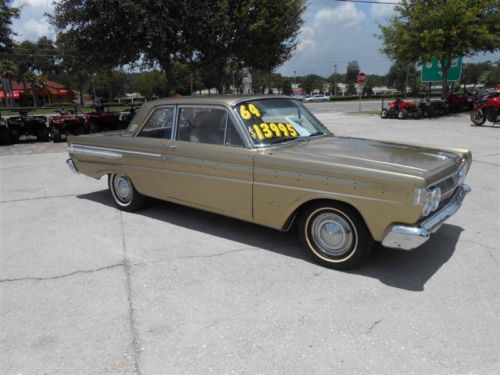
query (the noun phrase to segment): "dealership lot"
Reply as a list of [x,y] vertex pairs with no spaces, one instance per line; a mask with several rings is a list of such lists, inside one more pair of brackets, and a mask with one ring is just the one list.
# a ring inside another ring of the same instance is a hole
[[[64,144],[30,143],[0,148],[0,373],[137,373],[148,374],[171,373],[278,373],[468,373],[491,374],[500,372],[500,306],[499,283],[500,233],[498,188],[500,180],[500,127],[471,127],[467,114],[415,121],[383,120],[378,117],[343,113],[357,110],[357,103],[315,103],[308,106],[337,135],[422,143],[471,148],[474,161],[467,180],[472,189],[461,210],[424,245],[411,253],[377,247],[366,264],[353,272],[340,272],[322,268],[305,257],[295,236],[169,203],[155,202],[139,213],[123,213],[114,208],[104,179],[98,180],[72,174],[65,164]],[[380,109],[380,102],[369,105]]]

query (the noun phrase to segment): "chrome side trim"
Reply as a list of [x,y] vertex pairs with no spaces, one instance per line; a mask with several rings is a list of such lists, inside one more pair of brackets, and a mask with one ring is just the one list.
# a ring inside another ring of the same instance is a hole
[[394,225],[390,226],[382,241],[382,245],[386,247],[407,250],[411,250],[421,245],[429,239],[431,234],[437,231],[442,224],[450,217],[457,212],[461,205],[464,198],[471,190],[468,185],[462,184],[457,190],[449,202],[441,209],[423,221],[418,226]]
[[70,158],[66,160],[66,163],[70,170],[75,173],[78,174],[79,174],[79,172],[74,163],[72,159]]
[[132,155],[147,156],[161,158],[161,153],[153,153],[138,151],[127,150],[101,147],[90,146],[74,144],[67,148],[68,152],[72,153],[89,155],[100,156],[111,158],[120,158],[124,155]]

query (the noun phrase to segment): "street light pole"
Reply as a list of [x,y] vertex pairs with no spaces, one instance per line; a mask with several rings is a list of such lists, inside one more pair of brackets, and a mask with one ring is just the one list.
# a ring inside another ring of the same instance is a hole
[[294,84],[296,84],[296,71],[295,70],[293,71],[294,75]]
[[95,77],[95,73],[93,73],[92,78],[92,82],[93,98],[93,102],[95,105],[96,96],[95,89],[95,85],[94,81]]
[[334,64],[334,95],[336,98],[337,94],[337,66],[338,65]]

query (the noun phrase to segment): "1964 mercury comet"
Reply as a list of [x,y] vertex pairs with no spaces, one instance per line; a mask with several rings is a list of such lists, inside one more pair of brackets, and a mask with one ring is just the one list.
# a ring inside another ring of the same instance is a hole
[[359,265],[371,251],[375,240],[387,247],[409,250],[417,247],[429,239],[445,220],[458,210],[464,197],[470,190],[464,181],[472,160],[470,150],[431,147],[335,136],[298,101],[285,97],[222,97],[211,96],[163,99],[143,104],[126,131],[112,133],[74,136],[68,137],[69,166],[73,171],[97,178],[107,174],[111,195],[118,208],[128,211],[140,209],[147,196],[174,202],[252,222],[279,230],[288,230],[295,222],[305,247],[316,261],[333,268],[346,269]]

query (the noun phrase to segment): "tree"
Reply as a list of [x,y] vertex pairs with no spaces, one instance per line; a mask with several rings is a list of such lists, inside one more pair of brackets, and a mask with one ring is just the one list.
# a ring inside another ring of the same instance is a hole
[[382,51],[392,59],[409,63],[430,61],[435,56],[441,64],[443,93],[448,92],[448,83],[447,78],[452,59],[458,56],[469,56],[486,51],[493,52],[500,48],[500,13],[498,9],[498,0],[402,0],[400,4],[395,7],[395,14],[390,20],[388,25],[380,25],[381,35],[384,44]]
[[387,75],[387,84],[389,87],[397,89],[401,93],[405,95],[407,94],[407,87],[410,87],[410,91],[413,93],[418,93],[419,85],[418,81],[419,77],[414,64],[405,64],[395,62],[397,63],[392,64]]
[[[137,62],[139,58],[151,67],[159,67],[166,76],[167,92],[176,87],[174,65],[178,62],[192,64],[197,62],[214,69],[221,67],[220,71],[224,71],[230,58],[234,58],[256,68],[269,70],[281,63],[288,57],[295,46],[296,37],[302,23],[301,15],[304,9],[304,0],[229,0],[207,1],[188,0],[180,2],[173,0],[153,0],[145,2],[132,0],[111,1],[91,0],[61,0],[56,5],[52,22],[61,34],[69,36],[74,42],[71,47],[78,50],[80,55],[85,55],[96,65],[109,68]],[[222,87],[219,81],[216,86]]]
[[139,92],[148,99],[152,98],[154,96],[159,97],[164,96],[165,93],[166,79],[165,75],[159,70],[153,70],[148,72],[136,73],[133,74],[132,79],[131,90],[135,92]]
[[13,78],[17,76],[19,71],[17,65],[11,60],[4,59],[0,63],[0,68],[1,84],[3,91],[5,95],[5,100],[6,106],[12,106],[14,105],[12,97],[12,94],[10,82]]
[[356,82],[357,76],[359,74],[360,70],[359,64],[355,59],[347,64],[346,71],[346,75],[345,77],[346,83],[352,83]]
[[500,84],[500,60],[496,61],[496,66],[492,67],[489,71],[485,71],[479,78],[479,82],[484,84],[487,86],[492,86]]
[[494,69],[494,64],[490,61],[484,61],[486,62],[472,63],[468,63],[463,65],[462,75],[461,79],[461,83],[466,84],[470,84],[475,85],[480,82],[480,78],[485,72],[489,72]]
[[321,91],[323,91],[324,84],[325,82],[324,78],[314,74],[311,74],[304,77],[301,83],[301,87],[306,93],[310,93],[316,90]]
[[9,6],[6,0],[0,0],[0,55],[6,53],[12,47],[13,43],[12,36],[16,34],[14,34],[11,29],[13,19],[17,18],[19,15],[19,9]]

